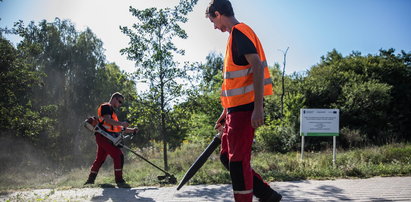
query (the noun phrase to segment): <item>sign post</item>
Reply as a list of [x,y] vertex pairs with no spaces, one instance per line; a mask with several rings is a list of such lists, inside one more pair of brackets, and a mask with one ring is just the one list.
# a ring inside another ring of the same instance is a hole
[[300,109],[300,133],[302,142],[301,145],[301,159],[303,159],[304,149],[304,136],[333,136],[333,164],[335,167],[336,155],[336,136],[339,136],[339,109]]

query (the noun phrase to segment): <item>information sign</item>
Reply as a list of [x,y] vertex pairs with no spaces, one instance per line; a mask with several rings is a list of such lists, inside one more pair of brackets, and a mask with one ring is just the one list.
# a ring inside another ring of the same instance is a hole
[[339,109],[300,109],[300,134],[302,139],[301,142],[301,159],[303,159],[304,149],[304,137],[309,136],[333,136],[333,164],[335,167],[336,157],[336,136],[339,136]]
[[300,109],[300,135],[303,136],[339,136],[339,109]]

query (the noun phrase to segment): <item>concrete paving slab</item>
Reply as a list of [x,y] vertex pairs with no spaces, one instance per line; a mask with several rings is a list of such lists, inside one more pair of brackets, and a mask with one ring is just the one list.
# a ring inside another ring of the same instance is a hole
[[[0,194],[0,201],[111,201],[116,202],[133,201],[152,202],[156,201],[165,202],[177,202],[206,201],[230,202],[234,201],[232,194],[231,185],[225,184],[219,185],[198,185],[184,186],[181,190],[177,191],[176,186],[166,187],[141,187],[126,189],[128,188],[80,188],[63,190],[53,189],[42,189],[4,193]],[[376,177],[365,179],[348,179],[326,180],[308,180],[284,182],[273,182],[269,185],[283,195],[283,201],[313,202],[320,201],[411,201],[411,177]],[[253,201],[258,201],[255,197]]]

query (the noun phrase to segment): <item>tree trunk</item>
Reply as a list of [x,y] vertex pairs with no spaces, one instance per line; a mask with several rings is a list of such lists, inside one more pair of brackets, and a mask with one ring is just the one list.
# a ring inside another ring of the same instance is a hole
[[[166,134],[165,128],[166,123],[165,122],[165,103],[164,88],[165,84],[164,81],[163,62],[163,58],[161,58],[160,61],[160,90],[161,118],[161,125],[160,130],[163,140],[163,150],[164,166],[164,170],[168,171],[167,147]],[[158,31],[159,39],[159,48],[161,52],[162,43],[161,45],[161,42],[162,38],[161,31],[161,27],[159,27],[159,33]]]
[[284,82],[285,83],[284,79],[285,75],[286,59],[286,55],[288,51],[289,47],[288,46],[285,52],[282,51],[284,56],[283,66],[282,77],[282,86],[281,103],[281,119],[283,118],[284,114],[284,98],[285,90],[285,86]]

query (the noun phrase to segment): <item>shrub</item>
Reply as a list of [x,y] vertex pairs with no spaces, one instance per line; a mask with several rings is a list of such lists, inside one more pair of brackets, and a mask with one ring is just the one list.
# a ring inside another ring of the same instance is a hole
[[277,121],[273,122],[259,128],[256,132],[256,137],[255,135],[256,143],[256,149],[261,151],[265,151],[278,152],[284,153],[292,150],[297,142],[297,135],[293,128],[294,127],[283,125]]
[[347,127],[343,127],[340,131],[341,135],[341,142],[342,146],[346,148],[347,147],[349,148],[363,146],[366,140],[366,136],[363,134],[362,134],[360,130],[356,129],[351,129]]

